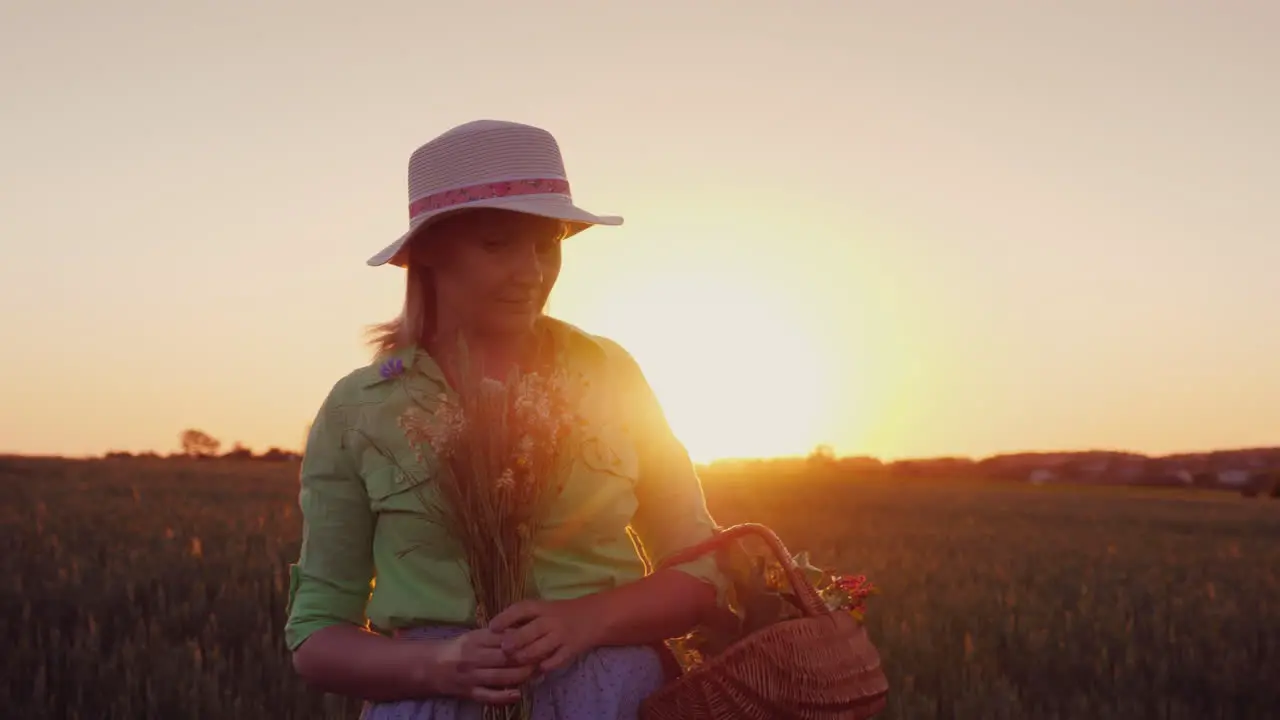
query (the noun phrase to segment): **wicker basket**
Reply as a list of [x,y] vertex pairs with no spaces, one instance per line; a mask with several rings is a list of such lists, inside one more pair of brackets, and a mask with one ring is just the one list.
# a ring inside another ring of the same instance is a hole
[[711,539],[664,561],[664,567],[680,564],[720,548],[746,535],[761,536],[786,572],[791,586],[802,605],[805,617],[772,624],[741,639],[722,652],[703,661],[647,698],[641,712],[642,720],[860,720],[872,717],[885,709],[888,685],[877,651],[861,624],[846,612],[830,612],[812,584],[806,580],[780,539],[766,526],[750,523],[722,529]]

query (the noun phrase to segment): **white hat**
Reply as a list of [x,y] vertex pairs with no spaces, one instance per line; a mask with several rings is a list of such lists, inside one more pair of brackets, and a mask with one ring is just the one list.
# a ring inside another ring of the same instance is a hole
[[389,263],[402,267],[406,265],[406,245],[415,232],[441,216],[464,209],[495,208],[517,211],[567,221],[570,236],[593,225],[621,225],[622,217],[596,215],[574,206],[558,144],[552,135],[543,129],[513,122],[478,120],[455,127],[417,149],[410,158],[408,169],[408,187],[410,226],[406,233],[366,262],[373,267]]

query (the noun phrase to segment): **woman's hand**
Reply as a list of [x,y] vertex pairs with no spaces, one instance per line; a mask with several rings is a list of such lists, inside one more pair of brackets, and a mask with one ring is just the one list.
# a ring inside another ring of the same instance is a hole
[[503,639],[491,629],[481,628],[434,644],[429,661],[424,669],[427,675],[424,680],[434,694],[448,695],[487,704],[508,704],[520,700],[519,685],[532,677],[536,669],[535,664],[515,662],[503,649]]
[[569,664],[573,659],[594,647],[596,640],[593,630],[593,616],[583,605],[589,597],[576,600],[550,601],[528,600],[517,602],[496,616],[487,628],[501,637],[501,647],[507,654],[511,662],[520,665],[535,665],[539,671],[546,673]]

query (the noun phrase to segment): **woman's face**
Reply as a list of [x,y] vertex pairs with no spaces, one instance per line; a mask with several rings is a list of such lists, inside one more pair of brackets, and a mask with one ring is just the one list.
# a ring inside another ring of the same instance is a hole
[[442,219],[432,226],[411,248],[411,262],[429,267],[434,279],[438,317],[441,327],[454,327],[482,334],[507,335],[527,331],[541,312],[557,279],[561,266],[560,242],[565,233],[562,221],[509,211],[483,209],[463,212]]

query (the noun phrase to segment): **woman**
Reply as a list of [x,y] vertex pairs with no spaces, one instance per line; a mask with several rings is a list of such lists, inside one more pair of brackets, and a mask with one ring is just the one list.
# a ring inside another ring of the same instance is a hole
[[[319,690],[367,699],[365,718],[447,719],[479,716],[481,703],[512,703],[531,691],[536,718],[635,718],[641,701],[665,681],[659,641],[686,633],[722,600],[724,581],[709,558],[647,574],[644,562],[659,563],[672,552],[710,537],[713,527],[694,468],[632,358],[617,345],[541,314],[561,267],[561,241],[595,224],[619,225],[621,218],[595,216],[573,205],[557,142],[542,129],[513,123],[480,120],[453,129],[416,150],[409,163],[410,229],[368,262],[406,267],[407,288],[403,312],[377,330],[375,360],[336,383],[313,423],[301,469],[302,549],[291,575],[286,639],[298,673]],[[460,560],[450,555],[441,525],[430,522],[416,486],[430,482],[431,467],[403,473],[404,464],[417,462],[395,421],[405,406],[391,388],[403,381],[435,398],[458,372],[456,345],[442,340],[460,335],[496,378],[528,359],[531,347],[550,342],[569,369],[583,374],[608,407],[569,444],[574,460],[535,552],[534,573],[538,600],[519,603],[477,628],[474,599]],[[359,437],[391,450],[395,463]]]

